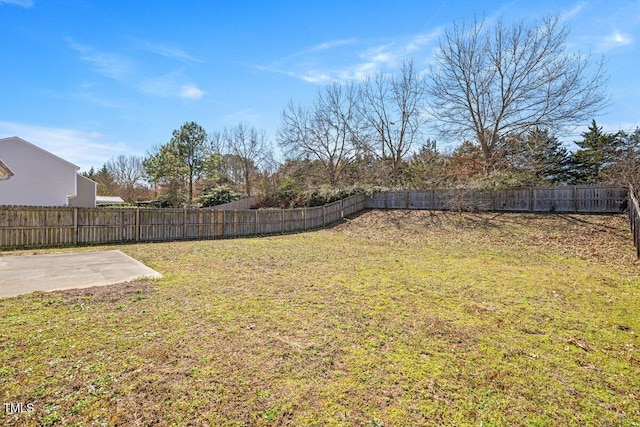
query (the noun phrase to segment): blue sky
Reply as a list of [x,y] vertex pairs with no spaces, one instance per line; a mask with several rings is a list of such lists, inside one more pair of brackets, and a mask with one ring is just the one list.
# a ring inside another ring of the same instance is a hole
[[[188,121],[196,121],[210,133],[244,121],[267,132],[274,145],[281,113],[290,101],[306,106],[313,101],[320,86],[331,81],[357,81],[369,74],[393,70],[406,58],[412,58],[419,69],[427,69],[440,33],[454,21],[484,14],[490,20],[502,15],[506,20],[537,18],[549,13],[560,15],[571,30],[569,49],[607,58],[611,104],[596,121],[608,131],[631,130],[640,125],[640,0],[574,1],[435,1],[403,0],[385,1],[341,0],[305,1],[176,0],[134,1],[112,0],[0,0],[0,137],[19,136],[80,166],[82,170],[101,166],[112,157],[122,154],[145,155],[149,149],[170,140],[172,131]],[[587,122],[564,139],[578,139]]]

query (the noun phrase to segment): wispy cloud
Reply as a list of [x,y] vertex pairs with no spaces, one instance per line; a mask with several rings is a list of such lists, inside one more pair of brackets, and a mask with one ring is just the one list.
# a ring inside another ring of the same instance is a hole
[[570,22],[572,31],[570,45],[581,50],[594,51],[598,53],[608,53],[612,50],[625,46],[633,45],[635,41],[631,34],[637,34],[640,27],[640,16],[637,2],[625,1],[611,1],[607,2],[579,2],[571,9],[561,14],[562,19]]
[[586,5],[582,2],[577,4],[572,8],[564,11],[560,13],[560,19],[563,21],[569,21],[581,13],[585,6]]
[[93,165],[101,165],[116,155],[131,152],[127,145],[122,142],[114,141],[98,132],[40,126],[29,124],[0,121],[0,137],[18,136],[62,158],[83,168]]
[[9,4],[21,6],[25,8],[29,8],[33,6],[34,4],[33,0],[0,0],[0,5],[5,4]]
[[633,39],[629,35],[616,30],[615,30],[609,35],[604,37],[603,39],[599,44],[601,50],[609,50],[618,47],[630,45],[633,43]]
[[426,56],[426,52],[435,45],[442,29],[438,28],[430,32],[418,34],[408,37],[378,41],[373,40],[367,42],[354,39],[348,39],[325,42],[300,51],[267,65],[256,66],[259,70],[288,76],[314,84],[324,84],[334,81],[361,81],[374,74],[391,70],[400,65],[403,60],[415,56]]
[[81,59],[85,62],[91,64],[98,73],[115,80],[122,80],[126,77],[131,74],[134,68],[134,64],[132,60],[127,57],[117,53],[102,51],[78,43],[68,38],[67,42],[72,49],[81,54]]
[[[68,46],[80,54],[81,60],[91,65],[95,72],[112,79],[126,86],[150,96],[170,98],[179,98],[189,100],[196,100],[202,98],[206,93],[194,83],[189,81],[183,72],[185,65],[168,73],[155,76],[149,76],[149,70],[156,70],[158,66],[149,59],[145,60],[140,58],[134,59],[127,55],[116,52],[104,51],[77,42],[71,39],[67,39]],[[137,40],[136,44],[148,51],[160,56],[184,63],[191,62],[201,62],[180,49],[159,44],[154,44]],[[84,91],[83,95],[94,104],[102,101],[96,94]],[[116,107],[117,105],[107,101],[103,101],[104,106]]]
[[413,37],[391,40],[377,41],[373,40],[362,41],[355,38],[327,41],[297,52],[266,65],[261,65],[254,67],[260,71],[284,75],[313,84],[325,84],[335,81],[361,81],[378,72],[382,72],[393,68],[410,54],[418,53],[432,43],[434,38],[434,34],[419,34]]
[[146,94],[159,97],[168,98],[176,97],[188,100],[196,100],[202,98],[206,93],[193,83],[183,83],[184,78],[179,70],[178,71],[147,79],[140,83],[140,87],[141,91]]
[[160,97],[170,97],[176,94],[180,86],[177,82],[176,72],[164,75],[148,78],[142,81],[139,86],[141,91],[145,94]]
[[201,60],[194,57],[184,50],[171,44],[161,43],[155,43],[137,39],[133,39],[140,49],[171,59],[184,63],[201,63]]
[[358,39],[352,38],[346,39],[330,41],[319,44],[310,48],[305,52],[322,51],[327,50],[338,47],[343,46],[356,44]]

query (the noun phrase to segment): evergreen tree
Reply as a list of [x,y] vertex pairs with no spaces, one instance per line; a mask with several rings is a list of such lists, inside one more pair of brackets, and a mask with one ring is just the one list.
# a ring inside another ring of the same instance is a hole
[[602,131],[602,127],[597,125],[594,119],[586,132],[581,133],[583,140],[574,142],[580,147],[572,156],[571,160],[573,171],[573,177],[572,182],[575,184],[589,184],[602,182],[607,178],[604,174],[605,169],[613,164],[615,157],[616,145],[618,141],[618,135],[607,133]]
[[444,158],[438,150],[436,140],[427,140],[420,150],[415,153],[404,168],[404,180],[410,188],[421,189],[437,188],[444,185]]
[[107,196],[113,196],[117,195],[118,189],[118,185],[113,176],[105,164],[103,167],[93,174],[93,177],[89,178],[98,183],[96,191],[98,195]]
[[146,172],[148,181],[155,185],[156,193],[160,187],[168,205],[176,206],[183,202],[186,198],[184,185],[187,174],[184,165],[180,164],[179,160],[168,144],[165,144],[155,149],[143,162]]
[[526,144],[526,149],[530,152],[533,169],[537,182],[543,185],[548,184],[552,184],[556,185],[570,181],[571,163],[570,155],[566,147],[554,136],[549,134],[548,130],[535,128],[527,135]]
[[94,178],[96,174],[94,167],[93,166],[87,171],[83,171],[82,174],[85,177],[89,179],[94,180]]

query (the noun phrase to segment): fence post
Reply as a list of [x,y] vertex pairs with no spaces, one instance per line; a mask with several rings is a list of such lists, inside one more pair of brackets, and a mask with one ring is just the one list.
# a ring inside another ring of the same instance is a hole
[[74,235],[73,239],[74,239],[73,243],[74,245],[78,245],[79,236],[78,217],[78,207],[74,208],[73,221],[73,231]]
[[182,239],[186,239],[187,235],[187,216],[186,209],[188,208],[183,208],[183,220],[182,235]]
[[323,227],[326,227],[326,205],[323,205]]
[[254,235],[257,235],[258,233],[258,211],[256,208],[255,212],[254,221]]
[[529,190],[529,208],[530,212],[532,212],[534,211],[533,200],[533,190],[531,187]]
[[303,222],[304,220],[303,230],[306,231],[307,229],[307,217],[306,212],[307,214],[307,208],[303,208],[302,210]]
[[136,206],[135,221],[135,238],[136,242],[139,242],[141,237],[140,213],[140,208]]
[[212,234],[214,239],[219,236],[218,235],[218,215],[219,215],[217,210],[213,209],[211,211],[212,219],[210,219],[212,227],[213,227],[213,232]]
[[235,237],[237,236],[238,228],[238,212],[237,210],[233,210],[233,237]]

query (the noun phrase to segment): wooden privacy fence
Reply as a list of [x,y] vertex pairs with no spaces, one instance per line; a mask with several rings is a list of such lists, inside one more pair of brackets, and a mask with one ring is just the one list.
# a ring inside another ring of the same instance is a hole
[[0,206],[0,248],[24,247],[159,241],[189,239],[210,239],[272,234],[310,230],[332,224],[365,208],[366,196],[357,195],[320,207],[280,210],[171,209],[149,208],[83,208],[61,207],[22,207]]
[[558,186],[560,187],[514,189],[498,191],[486,191],[462,189],[441,189],[422,191],[391,191],[377,193],[368,198],[366,207],[380,209],[411,209],[493,211],[579,213],[620,213],[624,211],[627,194],[627,189],[622,187],[582,186]]
[[[281,210],[273,209],[256,210],[220,209],[95,208],[49,207],[22,207],[0,206],[0,248],[159,241],[189,239],[213,239],[303,231],[327,226],[366,208],[391,209],[471,210],[582,213],[619,213],[624,211],[628,189],[616,187],[568,186],[550,188],[520,189],[492,192],[465,190],[395,191],[377,193],[369,197],[361,194],[319,207]],[[640,237],[640,232],[633,222],[634,236]],[[634,219],[639,214],[636,209]]]

